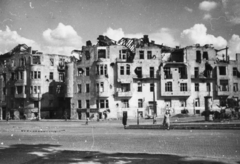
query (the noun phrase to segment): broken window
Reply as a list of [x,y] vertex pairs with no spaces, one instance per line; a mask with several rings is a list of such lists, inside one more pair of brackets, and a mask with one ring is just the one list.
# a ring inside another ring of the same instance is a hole
[[196,67],[194,69],[194,77],[197,78],[199,77],[199,69],[200,68]]
[[54,58],[50,58],[50,66],[54,66]]
[[201,63],[201,51],[197,50],[196,53],[196,62]]
[[183,99],[179,101],[181,102],[180,103],[181,107],[186,107],[186,101],[187,100]]
[[199,98],[196,98],[195,101],[194,105],[196,106],[194,107],[200,107],[200,102]]
[[210,83],[206,83],[207,91],[208,92],[212,91],[211,90],[211,86]]
[[233,83],[233,91],[236,92],[238,91],[238,83]]
[[38,71],[38,79],[41,79],[41,73],[42,72]]
[[204,76],[208,78],[211,78],[212,76],[212,71],[213,69],[211,65],[207,62],[205,64]]
[[39,93],[37,91],[37,86],[34,86],[34,88],[33,93],[35,94]]
[[138,99],[138,108],[142,108],[143,106],[143,99]]
[[17,86],[17,94],[22,94],[23,92],[23,86]]
[[107,70],[107,65],[104,66],[104,71],[105,75],[108,75]]
[[130,84],[121,84],[121,91],[124,92],[129,92],[130,90]]
[[149,72],[150,70],[150,77],[153,78],[154,78],[154,67],[150,67]]
[[139,78],[143,77],[142,76],[142,67],[136,67],[135,72],[135,73],[138,77]]
[[59,82],[63,82],[64,80],[64,73],[59,73]]
[[82,68],[78,68],[78,76],[79,76],[83,75],[84,71]]
[[219,66],[219,75],[226,75],[226,67],[224,66]]
[[34,79],[37,79],[37,71],[34,71]]
[[102,64],[100,67],[100,75],[104,75],[104,66]]
[[82,92],[82,85],[80,84],[76,85],[78,86],[78,88],[77,92],[80,93]]
[[30,79],[33,79],[34,78],[33,73],[33,71],[31,71],[30,74]]
[[187,77],[187,72],[186,67],[179,67],[180,80],[181,79],[186,79]]
[[65,63],[65,59],[64,58],[60,58],[59,61],[59,66],[64,67]]
[[154,92],[154,83],[150,83],[150,92]]
[[139,51],[139,57],[140,59],[144,59],[144,51]]
[[86,108],[90,108],[90,100],[86,100]]
[[32,64],[41,64],[40,57],[41,56],[32,56]]
[[120,75],[124,75],[124,66],[120,66]]
[[129,75],[130,75],[130,66],[131,65],[127,64],[126,69],[126,74]]
[[99,50],[98,51],[98,59],[103,58],[105,59],[106,57],[106,50],[101,49]]
[[186,91],[187,91],[187,83],[180,83],[180,91],[183,91],[181,92]]
[[86,93],[89,93],[90,91],[89,84],[86,84]]
[[165,91],[168,92],[172,92],[172,82],[169,82],[165,83]]
[[50,80],[54,79],[54,75],[53,72],[50,72],[49,77],[49,79],[52,79]]
[[23,79],[23,71],[19,71],[19,78],[20,80]]
[[170,67],[165,67],[164,70],[165,79],[172,79],[172,75],[171,72]]
[[89,67],[86,67],[86,76],[89,76]]
[[199,83],[195,83],[195,91],[199,91]]
[[89,60],[90,58],[90,52],[89,51],[85,51],[86,60]]
[[236,67],[233,67],[233,76],[237,76],[238,71]]
[[142,83],[140,82],[138,82],[138,92],[142,92]]
[[152,51],[147,51],[147,59],[152,59]]
[[121,99],[122,108],[129,108],[129,100],[127,99],[123,99],[122,101]]
[[220,80],[220,86],[219,87],[220,91],[229,91],[228,84],[228,80]]
[[78,100],[78,108],[82,109],[80,108],[82,108],[82,104],[81,100]]
[[104,92],[104,82],[101,82],[100,85],[100,91],[101,93]]
[[205,51],[203,53],[203,59],[209,60],[208,59],[208,53],[209,52]]

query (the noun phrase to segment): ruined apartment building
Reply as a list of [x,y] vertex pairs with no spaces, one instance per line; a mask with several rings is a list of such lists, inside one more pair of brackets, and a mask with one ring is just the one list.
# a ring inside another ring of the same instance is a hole
[[[174,114],[182,113],[187,110],[190,114],[200,114],[207,108],[211,110],[219,110],[219,105],[224,105],[230,97],[238,101],[240,96],[239,91],[239,53],[235,61],[230,61],[228,55],[225,55],[224,59],[219,58],[219,51],[226,51],[227,54],[227,48],[222,50],[216,50],[210,45],[201,46],[199,45],[190,46],[183,48],[171,48],[166,51],[166,47],[154,43],[149,41],[147,36],[141,39],[137,40],[126,38],[121,39],[117,44],[108,40],[103,36],[101,36],[97,45],[88,44],[82,48],[82,59],[75,64],[74,81],[74,89],[73,103],[77,109],[76,116],[80,119],[84,119],[87,117],[94,117],[98,114],[100,118],[104,118],[105,114],[109,118],[120,118],[125,111],[129,118],[137,116],[137,111],[141,117],[153,117],[154,113],[158,116],[163,115],[166,109],[171,109]],[[165,54],[170,54],[166,59]]]
[[63,99],[64,101],[64,90],[65,62],[69,62],[70,58],[62,55],[48,54],[43,54],[39,52],[31,50],[31,47],[24,45],[19,45],[9,52],[0,56],[1,67],[0,70],[1,77],[0,81],[1,95],[0,93],[1,107],[1,119],[6,119],[6,113],[9,111],[11,118],[18,119],[22,118],[31,119],[38,117],[38,107],[41,111],[42,118],[62,118],[62,114],[64,109]]
[[129,44],[126,46],[115,43],[105,36],[99,36],[97,45],[92,45],[87,41],[87,45],[82,47],[82,55],[81,60],[74,63],[74,91],[72,103],[75,107],[77,112],[75,115],[80,119],[84,119],[87,117],[96,117],[97,114],[100,119],[105,117],[110,118],[117,118],[122,117],[123,112],[127,112],[129,118],[137,116],[137,110],[142,117],[148,116],[152,116],[154,112],[154,101],[157,101],[159,95],[157,91],[160,86],[159,75],[159,67],[161,60],[161,49],[153,43],[149,43],[148,37],[146,35],[143,40],[122,40],[122,44]]
[[[198,45],[193,46],[189,46],[181,49],[177,48],[171,52],[170,58],[165,62],[163,62],[163,68],[161,72],[161,95],[164,99],[165,105],[170,106],[174,113],[180,113],[184,110],[188,110],[189,114],[201,114],[205,109],[210,108],[210,110],[215,110],[219,111],[219,106],[225,106],[228,99],[234,99],[237,104],[240,97],[239,87],[240,83],[239,79],[240,77],[239,71],[240,69],[240,59],[239,61],[240,54],[236,54],[236,61],[230,60],[227,54],[227,48],[220,50],[216,50],[210,45],[201,46],[197,44]],[[223,50],[225,55],[223,57],[219,57],[219,51],[221,55],[221,53]]]

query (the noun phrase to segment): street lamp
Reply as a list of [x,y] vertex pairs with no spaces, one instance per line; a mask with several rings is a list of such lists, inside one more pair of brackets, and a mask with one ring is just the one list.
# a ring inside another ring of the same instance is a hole
[[40,105],[40,90],[38,88],[37,92],[38,96],[38,120],[40,121],[41,120],[41,116]]

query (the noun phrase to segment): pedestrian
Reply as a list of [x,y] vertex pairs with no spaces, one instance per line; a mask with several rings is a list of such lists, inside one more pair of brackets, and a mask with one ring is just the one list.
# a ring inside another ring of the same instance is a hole
[[169,129],[170,131],[170,118],[171,114],[170,116],[170,110],[166,110],[164,117],[163,124],[164,128],[166,125],[168,131]]
[[11,113],[7,112],[6,119],[7,123],[10,118],[10,114]]
[[156,124],[157,120],[156,119],[156,114],[153,114],[153,124]]
[[127,122],[127,113],[125,111],[123,114],[122,122],[124,126],[124,130],[126,128]]
[[67,121],[67,117],[68,117],[67,111],[65,111],[64,114],[65,121]]

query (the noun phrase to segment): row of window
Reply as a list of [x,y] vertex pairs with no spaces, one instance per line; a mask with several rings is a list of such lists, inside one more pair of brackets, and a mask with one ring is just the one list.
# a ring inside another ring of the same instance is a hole
[[[139,59],[144,59],[145,57],[144,51],[142,50],[140,50],[139,53]],[[152,51],[147,51],[147,59],[152,59],[153,58],[152,53]]]
[[[104,100],[100,99],[102,100],[96,100],[97,108],[109,108],[109,104],[108,100]],[[86,108],[90,108],[90,100],[86,100],[85,102],[85,106]],[[78,100],[78,108],[81,108],[79,109],[83,108],[82,101],[83,100]]]
[[[173,82],[169,82],[165,83],[165,91],[168,92],[172,92],[173,91],[172,86],[173,88],[172,83]],[[188,91],[187,87],[187,83],[180,83],[180,91],[183,92]]]
[[[82,84],[78,84],[77,87],[77,92],[79,93],[83,93],[84,92],[82,88]],[[90,91],[90,84],[85,84],[85,93],[89,93]]]
[[[99,99],[101,100],[96,100],[97,109],[98,108],[109,108],[109,101],[107,100]],[[129,100],[127,99],[122,99],[121,102],[121,108],[129,108]],[[199,97],[198,99],[197,97],[194,101],[194,105],[195,107],[199,107],[200,105]],[[182,107],[186,107],[186,101],[187,100],[183,99],[178,101],[180,101],[180,106]],[[143,108],[143,99],[138,99],[138,108]],[[90,108],[90,100],[85,100],[85,108]],[[168,100],[169,99],[165,100],[165,102],[166,106],[171,107],[172,105],[171,106],[171,101],[170,99]],[[78,100],[78,108],[84,108],[82,104],[82,100]],[[153,102],[152,102],[148,104],[150,105],[148,106],[153,106]]]

